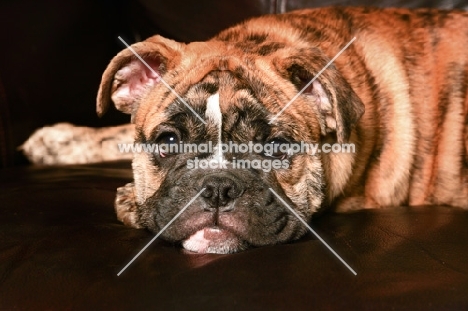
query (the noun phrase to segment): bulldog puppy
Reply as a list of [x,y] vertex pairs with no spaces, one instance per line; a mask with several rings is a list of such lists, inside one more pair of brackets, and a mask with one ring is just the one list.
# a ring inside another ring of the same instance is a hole
[[[136,152],[133,158],[134,182],[118,189],[116,207],[118,218],[127,225],[159,232],[192,198],[201,193],[161,236],[168,241],[179,243],[188,250],[203,253],[231,253],[249,248],[292,241],[302,236],[306,230],[272,192],[277,194],[305,220],[309,221],[314,213],[331,206],[338,211],[406,205],[412,206],[438,204],[468,208],[468,103],[467,92],[468,70],[468,13],[418,9],[321,8],[255,18],[226,30],[207,42],[179,43],[156,35],[119,53],[104,72],[97,99],[97,112],[101,116],[113,102],[118,109],[131,115],[136,144],[179,145],[183,142],[197,144],[213,142],[212,152]],[[219,147],[230,142],[240,144],[249,142],[278,147],[275,152],[236,152]],[[238,168],[235,164],[240,160],[258,163],[280,161],[268,171],[262,167]],[[301,143],[320,146],[316,152],[288,152],[287,148]],[[325,143],[330,146],[354,145],[354,152],[324,152]],[[193,164],[204,159],[220,165],[202,168]],[[355,37],[354,41],[327,67],[328,63]]]

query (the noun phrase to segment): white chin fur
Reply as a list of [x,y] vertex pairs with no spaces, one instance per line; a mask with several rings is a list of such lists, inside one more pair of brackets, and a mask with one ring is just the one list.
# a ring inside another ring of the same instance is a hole
[[205,228],[198,231],[187,239],[182,242],[182,246],[186,249],[193,252],[200,253],[209,253],[224,254],[237,252],[244,249],[241,242],[232,233],[216,228]]

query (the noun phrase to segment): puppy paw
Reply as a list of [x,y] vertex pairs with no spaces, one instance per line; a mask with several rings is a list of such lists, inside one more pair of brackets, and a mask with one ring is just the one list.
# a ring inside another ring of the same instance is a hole
[[74,138],[76,135],[76,128],[72,124],[66,123],[59,123],[52,126],[46,126],[35,131],[24,144],[19,147],[30,161],[35,164],[53,165],[54,164],[65,164],[67,159],[71,161],[76,161],[76,157],[70,156],[68,151],[70,142],[73,142]]
[[134,130],[132,125],[126,125],[113,127],[99,128],[82,127],[73,125],[68,123],[59,123],[54,125],[41,128],[35,131],[27,141],[23,145],[19,147],[30,161],[35,164],[49,165],[66,164],[78,164],[93,163],[112,160],[131,159],[133,154],[119,152],[118,143],[125,143],[132,142]]
[[135,228],[143,228],[139,223],[139,217],[137,213],[137,205],[135,200],[134,189],[134,183],[129,183],[124,186],[118,188],[115,201],[115,208],[118,220],[122,222],[127,226]]

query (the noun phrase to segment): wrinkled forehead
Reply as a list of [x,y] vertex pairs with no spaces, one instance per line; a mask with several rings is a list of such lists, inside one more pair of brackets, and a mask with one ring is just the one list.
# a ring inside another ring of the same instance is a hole
[[156,124],[164,123],[186,114],[188,119],[203,123],[204,116],[209,96],[217,94],[219,108],[221,113],[228,113],[234,108],[248,108],[252,106],[257,106],[254,99],[259,97],[258,91],[267,92],[269,87],[260,79],[255,77],[254,70],[236,64],[238,59],[220,57],[208,59],[199,59],[199,64],[186,68],[179,68],[173,73],[169,73],[164,76],[165,84],[161,83],[152,90],[147,97],[143,99],[134,122],[143,126],[147,129],[152,127]]
[[158,113],[150,113],[145,121],[144,129],[146,137],[150,137],[158,127],[171,127],[201,132],[213,130],[217,132],[224,131],[228,132],[235,131],[235,127],[251,128],[253,123],[262,124],[265,130],[267,127],[267,123],[272,114],[265,106],[256,94],[256,90],[244,79],[229,71],[214,70],[210,72],[198,82],[189,86],[185,92],[180,94],[182,100],[176,97],[163,109],[157,109]]
[[[208,124],[219,124],[223,119],[223,130],[240,122],[245,123],[266,123],[283,108],[290,99],[297,93],[297,89],[277,70],[274,58],[260,57],[214,42],[189,43],[180,66],[163,77],[167,83],[158,85],[143,102],[138,111],[135,123],[144,131],[145,136],[149,137],[156,127],[162,124],[184,125],[184,127],[195,128]],[[287,119],[291,111],[285,111],[283,115],[277,119],[276,125],[281,125],[281,120]]]

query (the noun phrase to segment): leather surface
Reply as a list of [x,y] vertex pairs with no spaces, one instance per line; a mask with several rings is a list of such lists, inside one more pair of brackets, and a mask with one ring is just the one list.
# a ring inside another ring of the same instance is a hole
[[468,212],[444,207],[404,208],[365,211],[342,215],[326,214],[312,222],[312,227],[359,273],[354,277],[312,234],[295,243],[255,249],[232,255],[203,255],[188,253],[173,245],[157,240],[120,276],[116,275],[153,236],[147,231],[128,228],[117,222],[113,207],[115,189],[131,180],[130,163],[110,163],[106,164],[47,168],[43,167],[0,170],[0,310],[82,310],[87,309],[126,310],[150,309],[161,310],[241,310],[275,310],[346,309],[459,310],[468,308]]

